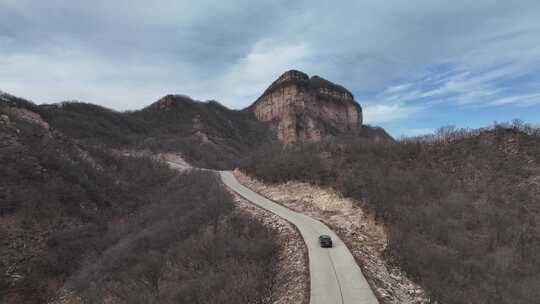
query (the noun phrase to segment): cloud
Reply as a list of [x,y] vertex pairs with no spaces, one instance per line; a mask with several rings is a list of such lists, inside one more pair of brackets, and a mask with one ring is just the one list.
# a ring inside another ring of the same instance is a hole
[[409,106],[399,103],[392,104],[369,104],[363,108],[364,123],[369,124],[375,125],[407,118],[416,113],[425,109],[421,106]]
[[118,109],[131,109],[143,106],[168,93],[183,93],[199,99],[216,99],[231,107],[240,108],[248,105],[280,74],[290,68],[301,69],[310,74],[317,74],[343,85],[370,102],[363,103],[367,120],[380,123],[406,119],[443,103],[458,108],[485,106],[535,106],[531,98],[540,90],[532,84],[540,82],[540,2],[535,0],[502,3],[494,0],[458,0],[450,2],[415,0],[405,2],[344,0],[338,4],[326,1],[241,1],[227,2],[214,0],[188,1],[165,0],[155,4],[140,0],[76,2],[65,0],[3,0],[0,5],[0,89],[41,102],[53,102],[69,99],[82,99]]
[[278,42],[271,39],[262,39],[256,43],[250,51],[245,56],[240,58],[231,66],[226,71],[223,76],[217,79],[214,92],[217,92],[224,102],[231,104],[235,102],[245,105],[250,103],[260,96],[265,89],[278,77],[286,70],[295,69],[309,70],[310,65],[307,61],[311,54],[311,49],[306,43],[300,42],[282,45]]
[[[0,57],[0,73],[1,85],[6,92],[27,98],[39,103],[51,103],[74,99],[102,104],[106,106],[123,109],[132,109],[141,107],[169,92],[174,92],[176,85],[168,80],[165,67],[151,64],[144,64],[136,65],[112,63],[106,61],[101,58],[77,51],[55,50],[47,53],[37,54],[17,54]],[[150,84],[145,83],[147,76],[159,81],[159,86],[155,83]]]
[[431,128],[412,128],[408,129],[402,129],[400,135],[405,136],[419,136],[423,135],[432,134],[434,133],[435,129]]
[[462,67],[456,68],[450,73],[444,72],[445,76],[441,77],[434,75],[401,85],[396,85],[386,90],[380,95],[382,103],[395,101],[421,103],[434,105],[440,102],[444,102],[448,104],[454,104],[459,107],[472,106],[496,106],[512,104],[529,105],[536,105],[530,100],[537,97],[538,88],[520,80],[527,73],[517,65],[509,64],[501,67],[491,67],[485,70],[466,70]]
[[493,105],[506,105],[513,104],[523,106],[527,106],[536,105],[540,104],[540,93],[535,93],[537,94],[520,95],[500,98],[492,101],[488,104]]

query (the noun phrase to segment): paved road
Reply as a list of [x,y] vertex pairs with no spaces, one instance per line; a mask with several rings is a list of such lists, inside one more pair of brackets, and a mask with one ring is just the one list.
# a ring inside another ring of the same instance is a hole
[[[280,216],[296,226],[304,239],[308,249],[311,289],[310,304],[374,304],[378,302],[351,253],[337,235],[324,224],[305,215],[293,211],[263,197],[240,184],[229,170],[220,172],[222,181],[230,188],[251,202]],[[321,248],[318,243],[318,236],[324,234],[331,236],[334,244],[334,248]]]

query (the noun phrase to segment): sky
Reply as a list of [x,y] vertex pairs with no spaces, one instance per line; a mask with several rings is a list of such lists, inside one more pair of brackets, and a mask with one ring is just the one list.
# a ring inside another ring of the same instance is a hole
[[295,69],[325,78],[348,88],[363,108],[365,123],[382,126],[394,136],[427,134],[440,126],[481,127],[500,121],[518,119],[535,124],[540,123],[540,0],[497,1],[491,0],[424,0],[266,1],[239,0],[235,1],[180,1],[103,0],[85,1],[57,0],[0,0],[0,90],[41,103],[52,103],[70,100],[90,102],[118,110],[140,109],[167,94],[183,94],[199,100],[216,100],[231,108],[240,109],[252,103],[272,81],[288,69]]

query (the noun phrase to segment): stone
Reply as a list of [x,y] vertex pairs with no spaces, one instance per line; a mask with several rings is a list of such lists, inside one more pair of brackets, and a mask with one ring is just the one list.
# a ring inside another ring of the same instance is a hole
[[201,123],[201,118],[199,114],[197,114],[192,120],[193,125],[192,130],[193,136],[198,139],[199,139],[199,141],[207,143],[209,141],[208,137],[204,131],[204,126],[202,122]]
[[11,115],[18,118],[19,119],[24,120],[30,123],[38,125],[46,130],[49,130],[50,128],[49,124],[37,113],[27,109],[23,108],[10,107],[9,111],[10,115]]
[[5,124],[9,124],[10,121],[8,116],[4,114],[3,113],[0,117],[0,122]]
[[343,87],[317,76],[310,77],[301,71],[290,70],[281,76],[249,107],[258,120],[267,124],[276,132],[279,140],[284,143],[305,142],[316,142],[329,135],[335,135],[346,132],[360,130],[362,123],[362,108],[354,99],[353,94]]

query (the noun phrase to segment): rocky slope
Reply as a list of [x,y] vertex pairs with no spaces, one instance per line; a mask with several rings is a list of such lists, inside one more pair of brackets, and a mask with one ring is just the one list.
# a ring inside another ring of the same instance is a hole
[[360,106],[355,100],[351,92],[340,86],[317,76],[310,77],[303,72],[292,70],[286,72],[275,81],[250,108],[259,121],[266,123],[276,132],[279,140],[284,143],[305,142],[315,142],[328,135],[335,135],[349,131],[358,131],[362,124],[362,110]]

